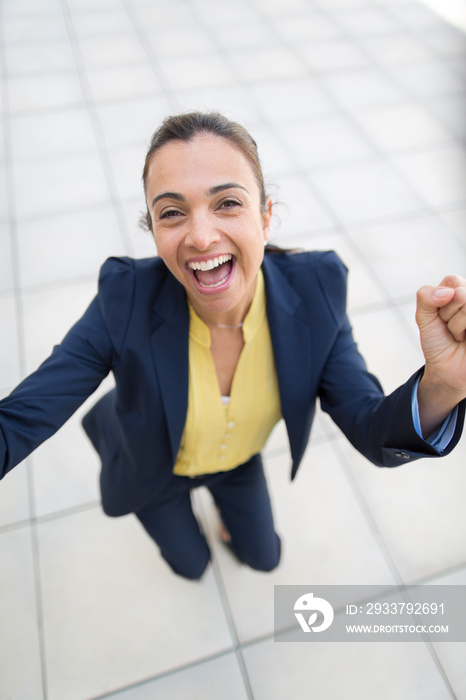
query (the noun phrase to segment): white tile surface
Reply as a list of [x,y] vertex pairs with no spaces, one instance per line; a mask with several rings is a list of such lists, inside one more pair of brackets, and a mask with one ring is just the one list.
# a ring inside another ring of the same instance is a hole
[[101,266],[106,257],[125,254],[125,249],[119,231],[118,222],[113,209],[107,206],[85,209],[71,214],[65,214],[18,222],[18,243],[19,265],[21,283],[24,287],[68,281],[74,277],[82,277],[91,274],[95,279]]
[[253,690],[255,700],[285,700],[291,696],[300,700],[312,697],[324,697],[328,700],[370,700],[375,697],[382,700],[434,700],[450,700],[450,695],[426,647],[420,644],[337,644],[277,643],[266,641],[245,649],[245,659]]
[[294,483],[290,482],[291,462],[288,454],[266,458],[266,469],[275,521],[276,530],[282,541],[282,557],[279,567],[271,573],[258,572],[238,563],[218,539],[218,517],[207,492],[201,493],[209,528],[210,538],[223,579],[236,628],[240,641],[245,642],[273,632],[273,585],[377,583],[393,583],[393,579],[375,538],[364,518],[332,450],[328,443],[309,447]]
[[416,191],[431,205],[435,206],[466,201],[466,158],[464,149],[457,147],[449,148],[439,148],[430,152],[396,157],[392,162],[402,173]]
[[328,116],[322,119],[309,121],[303,123],[287,124],[281,130],[284,138],[288,143],[301,167],[305,169],[310,169],[352,161],[364,160],[374,155],[374,150],[361,133],[344,117],[336,116]]
[[155,95],[161,91],[161,83],[156,73],[147,62],[140,64],[101,68],[94,67],[87,69],[87,76],[93,98],[97,103],[118,99],[128,99]]
[[351,73],[322,76],[322,82],[332,95],[337,103],[343,108],[352,111],[364,110],[369,107],[392,103],[404,98],[403,90],[381,72],[373,69],[355,71]]
[[50,700],[70,700],[97,695],[130,684],[227,649],[232,645],[212,571],[199,583],[187,581],[174,575],[162,561],[154,545],[133,516],[117,519],[106,518],[97,508],[40,524],[38,528],[47,671]]
[[402,215],[409,212],[415,212],[424,208],[425,204],[415,193],[414,189],[409,187],[389,164],[382,161],[375,160],[371,162],[332,168],[326,171],[314,172],[309,178],[328,203],[331,208],[340,219],[349,222],[354,222],[391,216]]
[[34,289],[24,292],[22,300],[23,312],[26,372],[30,372],[36,369],[50,354],[54,345],[60,342],[70,328],[83,314],[97,291],[96,278],[91,281],[75,282],[40,290]]
[[41,115],[31,114],[16,117],[11,123],[12,154],[16,162],[41,158],[45,159],[61,156],[68,156],[85,152],[95,153],[97,146],[91,121],[85,108],[49,112]]
[[393,298],[401,297],[405,295],[414,297],[418,288],[425,284],[438,284],[444,276],[452,270],[463,270],[466,266],[466,253],[464,247],[452,236],[439,217],[431,216],[402,221],[382,226],[365,228],[351,233],[351,237],[365,257],[369,260],[378,277]]
[[414,103],[407,103],[358,113],[355,118],[362,129],[367,133],[374,144],[383,151],[390,151],[413,148],[451,141],[451,134],[436,120],[432,117],[426,109]]
[[152,700],[156,697],[160,697],[166,700],[178,700],[184,697],[188,697],[192,700],[216,700],[220,697],[224,700],[248,700],[248,695],[240,671],[237,660],[233,654],[228,654],[212,661],[208,661],[198,666],[177,672],[177,673],[114,695],[115,700]]
[[466,525],[464,498],[466,477],[464,467],[466,443],[463,439],[455,451],[441,460],[430,459],[417,461],[394,469],[371,469],[353,449],[342,442],[341,449],[363,493],[366,502],[401,575],[404,582],[413,582],[464,563],[464,532]]
[[11,247],[11,236],[9,227],[5,224],[0,224],[0,292],[12,291],[14,284],[13,265],[13,261]]
[[[316,81],[308,77],[294,79],[282,80],[276,83],[273,89],[268,85],[252,85],[250,89],[258,103],[259,109],[271,123],[287,124],[291,120],[321,117],[334,114],[336,107]],[[299,100],[295,98],[299,94]]]
[[18,339],[17,310],[14,295],[8,294],[0,297],[0,336],[2,339],[0,346],[0,388],[11,387],[19,382],[21,375],[20,362],[18,348]]
[[[25,465],[21,464],[16,468],[10,471],[3,479],[0,486],[0,527],[28,520],[30,517],[28,477]],[[0,396],[3,398],[3,391]]]
[[14,75],[7,79],[7,86],[10,109],[14,112],[29,112],[34,110],[47,109],[69,106],[79,107],[83,105],[83,94],[80,82],[76,72],[71,71],[56,73],[44,73],[31,78],[29,73]]
[[72,208],[107,203],[109,193],[101,160],[96,154],[86,155],[79,154],[65,159],[61,158],[51,158],[45,161],[36,161],[26,164],[18,162],[14,167],[16,215],[20,218],[33,215],[49,214],[55,211],[64,213]]
[[42,696],[41,666],[36,601],[31,534],[29,527],[9,532],[4,532],[0,534],[0,613],[2,632],[0,636],[0,670],[2,694],[5,698],[17,698],[21,700]]

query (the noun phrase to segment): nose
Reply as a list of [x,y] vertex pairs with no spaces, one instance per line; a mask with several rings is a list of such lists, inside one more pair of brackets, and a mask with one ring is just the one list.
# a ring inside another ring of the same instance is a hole
[[214,222],[211,218],[208,213],[199,211],[191,214],[188,224],[188,231],[185,240],[185,244],[200,251],[207,251],[211,245],[219,240],[219,233]]

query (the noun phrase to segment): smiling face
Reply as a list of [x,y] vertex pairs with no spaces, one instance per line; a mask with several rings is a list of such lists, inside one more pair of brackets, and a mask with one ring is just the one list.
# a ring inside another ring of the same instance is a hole
[[189,141],[173,140],[164,145],[152,156],[146,181],[146,198],[152,221],[152,228],[158,253],[174,276],[182,283],[194,308],[205,321],[238,323],[244,319],[253,297],[257,273],[263,259],[264,244],[268,239],[272,205],[268,199],[264,210],[261,206],[259,188],[250,164],[242,152],[223,138],[209,134],[199,134]]

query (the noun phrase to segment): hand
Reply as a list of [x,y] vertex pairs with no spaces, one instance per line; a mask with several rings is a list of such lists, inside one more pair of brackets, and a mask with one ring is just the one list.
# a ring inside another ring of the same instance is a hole
[[419,387],[419,403],[423,433],[430,432],[438,426],[457,403],[466,397],[466,279],[456,276],[446,276],[438,287],[425,286],[420,289],[417,296],[416,320],[420,330],[422,348],[426,363],[425,372]]

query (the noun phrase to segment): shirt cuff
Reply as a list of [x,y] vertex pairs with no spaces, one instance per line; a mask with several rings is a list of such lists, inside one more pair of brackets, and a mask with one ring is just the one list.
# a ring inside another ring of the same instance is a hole
[[413,387],[412,400],[412,413],[414,426],[418,436],[423,439],[440,454],[447,448],[454,435],[456,428],[458,412],[458,406],[453,410],[438,429],[427,438],[423,438],[419,413],[419,407],[417,394],[420,376]]

